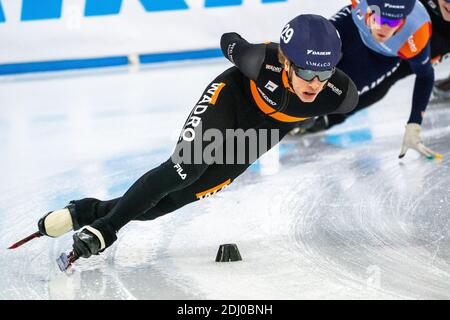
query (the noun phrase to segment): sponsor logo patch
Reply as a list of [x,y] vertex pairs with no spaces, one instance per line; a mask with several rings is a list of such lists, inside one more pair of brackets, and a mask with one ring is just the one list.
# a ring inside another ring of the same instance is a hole
[[272,92],[274,92],[278,87],[278,85],[277,85],[273,82],[269,80],[265,86],[265,88]]
[[185,180],[187,176],[187,174],[183,173],[183,170],[180,164],[175,164],[174,167],[176,170],[178,174],[181,178],[183,180]]
[[331,52],[322,52],[311,50],[307,50],[307,55],[312,55],[327,56],[331,55]]
[[434,2],[434,1],[429,0],[428,2],[429,6],[433,9],[436,9],[437,7],[437,6]]
[[311,61],[306,61],[306,65],[314,67],[331,67],[331,63],[330,62],[322,63],[315,62]]
[[275,106],[278,104],[272,100],[259,88],[258,89],[258,90],[261,95],[264,99],[265,100],[270,104],[273,106]]
[[405,6],[403,5],[396,5],[388,3],[385,3],[385,7],[384,5],[385,8],[398,9],[405,9]]
[[221,91],[225,86],[225,83],[212,83],[211,86],[203,96],[194,109],[185,124],[179,139],[180,142],[181,140],[188,141],[193,141],[195,138],[195,128],[198,127],[202,120],[201,115],[211,106],[216,104],[218,98]]
[[408,44],[411,51],[412,52],[414,53],[418,51],[417,48],[416,44],[415,44],[413,36],[410,36],[408,39]]
[[272,65],[266,64],[266,69],[277,73],[281,73],[282,71],[282,67],[276,67]]
[[342,96],[343,91],[335,86],[335,85],[330,82],[328,82],[327,86],[335,93],[340,96],[341,94]]
[[227,50],[227,54],[230,59],[230,61],[234,63],[233,52],[234,49],[236,45],[236,43],[233,43],[229,45]]

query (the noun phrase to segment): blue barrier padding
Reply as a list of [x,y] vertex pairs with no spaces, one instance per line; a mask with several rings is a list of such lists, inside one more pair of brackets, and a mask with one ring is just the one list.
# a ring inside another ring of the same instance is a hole
[[169,53],[153,54],[145,54],[140,56],[140,63],[154,63],[172,61],[188,60],[199,59],[222,57],[224,55],[220,49],[206,49],[204,50],[200,50],[180,52]]
[[[0,75],[5,75],[27,73],[37,72],[58,71],[89,68],[106,67],[125,65],[128,64],[128,56],[118,56],[116,57],[95,58],[71,60],[49,61],[7,64],[0,64]],[[168,53],[144,54],[139,56],[140,63],[153,63],[174,61],[191,60],[223,57],[221,49],[206,49],[204,50],[200,50]]]
[[36,62],[24,63],[6,64],[0,65],[0,75],[4,75],[26,73],[37,72],[58,71],[89,68],[116,66],[128,64],[128,58],[125,56],[121,56],[117,57],[99,58],[72,60],[52,61]]

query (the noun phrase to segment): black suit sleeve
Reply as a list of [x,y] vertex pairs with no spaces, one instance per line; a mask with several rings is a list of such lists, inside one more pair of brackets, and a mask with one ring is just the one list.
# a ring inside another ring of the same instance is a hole
[[346,95],[344,99],[336,111],[333,112],[333,114],[345,114],[350,112],[353,111],[358,104],[359,100],[359,97],[357,88],[353,81],[349,78],[348,79],[348,83]]
[[256,81],[259,75],[260,71],[265,59],[266,51],[266,44],[251,44],[244,39],[237,33],[232,32],[223,34],[221,38],[221,49],[225,57],[231,62],[247,77]]

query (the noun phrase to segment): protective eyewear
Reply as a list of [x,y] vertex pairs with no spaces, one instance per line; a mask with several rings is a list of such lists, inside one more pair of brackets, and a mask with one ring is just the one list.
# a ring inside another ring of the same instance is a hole
[[333,75],[335,71],[335,68],[329,70],[321,71],[317,71],[307,70],[300,67],[294,64],[291,64],[293,70],[298,77],[308,82],[311,82],[314,78],[318,78],[320,82],[323,82],[329,80]]
[[389,27],[394,28],[400,25],[404,20],[405,19],[391,19],[383,17],[380,16],[374,13],[372,15],[376,23],[381,26],[382,25],[387,24]]

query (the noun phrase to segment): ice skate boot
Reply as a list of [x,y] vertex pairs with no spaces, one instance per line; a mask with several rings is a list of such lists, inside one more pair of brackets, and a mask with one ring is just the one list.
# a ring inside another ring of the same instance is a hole
[[10,246],[8,249],[15,249],[19,247],[33,239],[43,236],[56,237],[62,236],[73,229],[75,213],[75,207],[74,203],[70,202],[69,205],[62,209],[49,212],[38,221],[38,231]]

